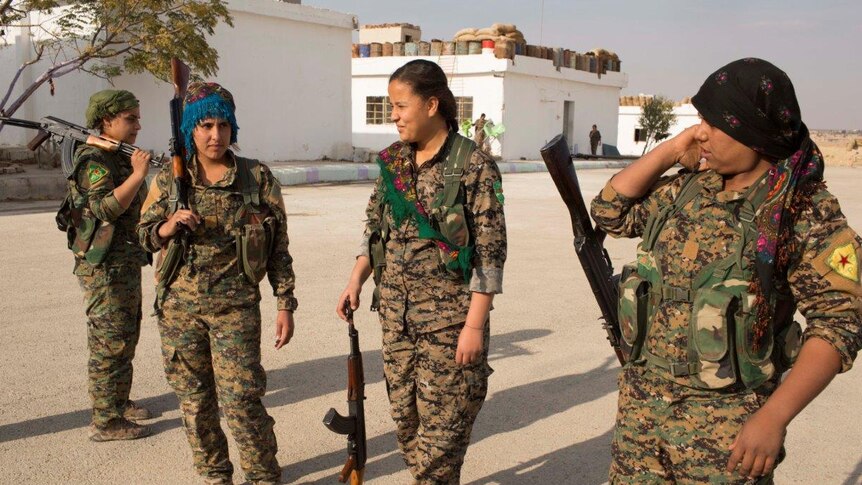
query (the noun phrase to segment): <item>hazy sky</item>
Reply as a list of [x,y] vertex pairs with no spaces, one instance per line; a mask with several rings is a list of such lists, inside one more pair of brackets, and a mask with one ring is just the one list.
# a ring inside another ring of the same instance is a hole
[[423,40],[439,38],[448,40],[463,27],[487,27],[496,22],[515,24],[524,34],[528,43],[586,51],[599,46],[616,52],[621,58],[623,71],[629,75],[629,84],[621,94],[661,94],[676,99],[694,94],[707,76],[722,65],[741,57],[759,57],[769,60],[787,72],[794,83],[805,123],[813,129],[862,129],[862,0],[628,0],[441,0],[419,1],[396,0],[302,0],[303,4],[356,14],[360,23],[408,22],[421,26]]

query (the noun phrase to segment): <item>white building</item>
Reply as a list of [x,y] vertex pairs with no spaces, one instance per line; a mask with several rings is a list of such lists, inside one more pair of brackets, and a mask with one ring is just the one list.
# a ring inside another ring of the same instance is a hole
[[[350,117],[343,110],[350,105],[350,46],[357,19],[351,15],[304,5],[266,0],[228,0],[228,7],[233,18],[234,28],[220,23],[209,42],[219,53],[219,72],[214,79],[232,92],[236,100],[241,154],[265,161],[351,158],[352,153]],[[74,72],[55,80],[56,93],[51,97],[47,84],[41,88],[12,116],[37,120],[47,114],[81,124],[89,96],[98,90],[112,87],[104,80],[85,74]],[[161,152],[167,149],[170,132],[168,101],[173,94],[172,86],[147,75],[124,75],[114,79],[113,87],[130,90],[142,101],[142,128],[137,141],[140,146]],[[15,44],[0,49],[0,88],[7,86],[18,67],[31,56],[32,49],[26,35],[10,39]],[[30,131],[6,126],[0,134],[0,145],[23,145],[35,134]],[[31,79],[42,72],[36,68],[26,74]]]
[[[638,122],[641,115],[641,107],[646,100],[651,99],[652,95],[640,95],[638,96],[627,96],[620,98],[617,143],[617,147],[621,155],[635,155],[640,156],[643,152],[646,142],[645,137]],[[690,126],[701,123],[697,111],[691,103],[688,97],[674,104],[673,112],[676,116],[676,120],[669,130],[670,137],[675,136]],[[651,148],[656,145],[652,143]]]
[[492,153],[506,160],[540,158],[539,149],[557,134],[564,133],[575,151],[589,151],[588,135],[592,124],[597,124],[607,140],[616,140],[619,91],[627,85],[627,74],[609,71],[601,75],[564,67],[556,68],[551,60],[515,55],[514,60],[497,58],[490,51],[481,54],[420,57],[372,57],[352,59],[353,146],[377,152],[398,139],[397,129],[389,119],[387,89],[389,76],[399,67],[411,60],[421,58],[438,63],[450,78],[450,87],[458,102],[459,122],[464,119],[474,120],[483,113],[496,124],[502,122],[506,129],[505,133],[491,144]]

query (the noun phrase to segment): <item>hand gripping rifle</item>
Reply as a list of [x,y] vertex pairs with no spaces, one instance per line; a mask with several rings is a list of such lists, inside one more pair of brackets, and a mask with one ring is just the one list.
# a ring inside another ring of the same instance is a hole
[[[0,123],[29,129],[38,130],[37,134],[27,145],[31,151],[37,150],[44,142],[53,137],[56,143],[61,146],[61,164],[64,174],[68,177],[74,171],[74,153],[80,143],[96,147],[109,152],[118,152],[129,158],[138,147],[121,141],[117,141],[106,137],[93,130],[72,123],[52,116],[46,116],[39,122],[0,116]],[[156,167],[160,167],[166,162],[166,157],[162,154],[151,158],[150,163]]]
[[358,333],[353,322],[353,313],[347,300],[345,306],[345,312],[347,316],[351,350],[348,359],[348,407],[349,413],[347,417],[342,416],[332,407],[322,421],[328,429],[339,434],[347,435],[348,439],[347,449],[349,457],[339,475],[339,481],[345,483],[349,476],[351,485],[359,485],[363,483],[364,470],[367,457],[364,406],[364,378],[361,352],[359,348]]
[[602,326],[608,332],[608,338],[621,364],[625,364],[630,351],[622,340],[617,314],[618,292],[617,282],[619,277],[613,275],[613,267],[608,254],[603,245],[605,233],[597,228],[593,228],[579,184],[566,139],[563,135],[558,135],[540,150],[541,155],[556,186],[570,214],[574,236],[574,245],[579,259],[601,311],[603,320]]

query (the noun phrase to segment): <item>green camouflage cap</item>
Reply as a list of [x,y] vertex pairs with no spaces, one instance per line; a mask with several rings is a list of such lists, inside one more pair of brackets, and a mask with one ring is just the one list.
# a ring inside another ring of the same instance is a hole
[[114,90],[108,89],[97,92],[90,97],[89,103],[86,112],[86,123],[88,128],[96,128],[100,127],[102,120],[107,117],[111,117],[121,112],[139,107],[139,101],[131,92],[124,90]]

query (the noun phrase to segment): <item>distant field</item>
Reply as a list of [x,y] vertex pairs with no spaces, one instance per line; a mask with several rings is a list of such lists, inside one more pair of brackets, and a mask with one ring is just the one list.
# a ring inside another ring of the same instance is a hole
[[[813,130],[811,134],[812,138],[821,150],[828,166],[862,166],[862,133],[858,132],[846,132],[818,130]],[[854,144],[855,139],[855,148],[850,149]]]

